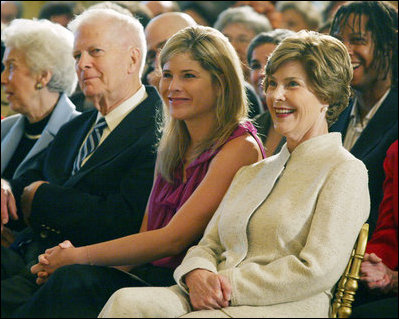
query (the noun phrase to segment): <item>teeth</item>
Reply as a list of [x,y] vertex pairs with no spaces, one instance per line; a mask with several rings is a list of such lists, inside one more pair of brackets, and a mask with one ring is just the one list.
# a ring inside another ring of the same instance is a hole
[[287,114],[292,113],[295,111],[293,110],[279,109],[275,109],[276,114]]
[[355,69],[359,67],[360,65],[360,63],[354,63],[356,64],[352,64],[352,67]]

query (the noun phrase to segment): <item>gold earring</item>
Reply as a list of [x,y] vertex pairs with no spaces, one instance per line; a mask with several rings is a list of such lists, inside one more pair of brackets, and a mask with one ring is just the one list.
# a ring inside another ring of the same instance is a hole
[[43,88],[43,84],[39,82],[40,83],[37,83],[35,87],[37,90],[41,90]]

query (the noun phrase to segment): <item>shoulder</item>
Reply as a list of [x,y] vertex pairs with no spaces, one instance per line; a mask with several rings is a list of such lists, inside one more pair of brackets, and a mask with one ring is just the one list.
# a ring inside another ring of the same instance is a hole
[[8,132],[11,128],[17,121],[23,117],[21,114],[16,114],[9,116],[1,120],[1,134],[3,138],[3,135],[8,133]]
[[258,159],[262,158],[262,154],[258,144],[254,137],[248,132],[244,132],[243,134],[232,139],[226,142],[222,147],[218,155],[225,156],[230,156],[234,158],[241,158],[245,160],[249,160],[251,163],[258,161]]

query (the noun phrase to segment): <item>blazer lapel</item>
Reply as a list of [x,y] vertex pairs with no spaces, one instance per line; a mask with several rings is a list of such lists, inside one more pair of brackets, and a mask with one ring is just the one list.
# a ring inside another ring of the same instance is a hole
[[1,172],[3,172],[7,166],[13,155],[24,133],[24,118],[22,115],[15,123],[4,139],[1,144]]
[[72,177],[67,183],[68,186],[74,184],[89,172],[106,162],[110,161],[133,143],[135,143],[142,133],[141,128],[149,125],[151,117],[155,117],[155,111],[156,107],[150,98],[147,98],[124,118],[122,121],[110,134],[87,161],[77,174]]
[[[240,263],[245,256],[247,251],[247,234],[246,230],[251,216],[268,197],[277,182],[285,167],[290,156],[290,154],[285,143],[279,154],[273,156],[266,159],[252,168],[247,168],[245,174],[235,183],[236,187],[233,190],[236,194],[229,199],[233,199],[228,206],[224,207],[222,214],[220,218],[224,218],[228,219],[231,226],[231,232],[237,234],[239,242],[242,243],[235,253],[237,254],[237,264]],[[242,187],[244,180],[246,184],[245,187]]]
[[384,132],[390,129],[397,121],[398,114],[397,103],[397,92],[391,91],[385,100],[376,113],[372,118],[352,148],[351,153],[355,156],[359,158],[363,157],[376,147],[384,137]]

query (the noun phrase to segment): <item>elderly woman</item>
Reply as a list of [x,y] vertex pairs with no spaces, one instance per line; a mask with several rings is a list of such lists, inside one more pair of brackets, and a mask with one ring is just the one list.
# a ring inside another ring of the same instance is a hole
[[246,61],[246,54],[249,43],[259,33],[273,30],[267,17],[256,12],[252,7],[246,6],[241,7],[231,8],[227,9],[220,13],[217,20],[214,25],[214,27],[228,37],[231,43],[235,49],[242,63],[245,77],[247,81],[249,77],[249,70]]
[[282,41],[270,57],[266,69],[266,82],[265,86],[268,107],[277,131],[286,137],[287,141],[279,154],[239,170],[198,245],[191,248],[178,268],[174,271],[174,277],[178,284],[169,288],[125,288],[114,293],[101,312],[100,317],[220,317],[328,317],[332,289],[344,270],[361,227],[367,218],[369,211],[368,179],[365,165],[343,148],[340,133],[328,133],[328,126],[348,103],[352,70],[349,55],[343,44],[330,36],[304,31]]
[[311,30],[315,31],[318,30],[322,23],[322,14],[320,10],[315,5],[312,1],[278,1],[276,8],[281,14],[281,27],[297,32],[301,30]]
[[1,75],[1,81],[11,109],[18,114],[5,118],[1,124],[1,170],[2,178],[9,179],[19,177],[26,169],[34,167],[37,160],[52,140],[62,125],[79,114],[67,96],[74,92],[77,82],[77,78],[74,68],[74,60],[72,54],[73,36],[71,32],[57,24],[52,23],[46,20],[36,20],[16,19],[2,33],[6,48],[3,60],[5,68]]
[[266,99],[265,93],[263,89],[263,84],[265,76],[264,70],[269,57],[273,51],[282,40],[287,37],[295,33],[286,29],[277,29],[272,31],[260,33],[252,40],[248,48],[247,55],[247,59],[250,70],[250,80],[262,102],[265,111],[255,117],[255,125],[258,130],[258,134],[261,138],[264,144],[267,156],[270,156],[279,152],[285,141],[281,134],[277,133],[274,128],[270,114],[267,110]]

